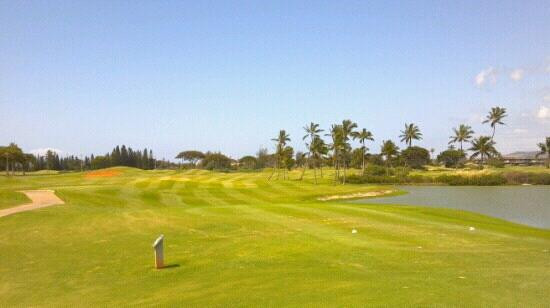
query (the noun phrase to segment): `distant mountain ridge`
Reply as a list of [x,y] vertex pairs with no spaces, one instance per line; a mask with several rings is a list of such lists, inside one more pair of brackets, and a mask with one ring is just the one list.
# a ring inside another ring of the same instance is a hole
[[507,158],[524,159],[535,159],[538,152],[536,151],[519,151],[504,155],[503,154],[503,158]]

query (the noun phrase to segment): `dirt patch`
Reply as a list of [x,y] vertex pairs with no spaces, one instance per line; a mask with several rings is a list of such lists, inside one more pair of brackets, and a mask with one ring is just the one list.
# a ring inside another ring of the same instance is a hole
[[317,200],[322,201],[340,200],[343,199],[354,199],[361,198],[374,197],[381,196],[393,193],[395,191],[391,190],[386,190],[382,191],[374,191],[368,192],[356,193],[341,195],[334,195],[317,198]]
[[87,172],[85,176],[87,178],[106,177],[112,177],[117,176],[121,174],[121,171],[113,170],[98,170],[100,171],[95,171]]
[[56,196],[54,190],[34,190],[30,191],[22,191],[32,202],[11,208],[0,210],[0,217],[6,216],[17,213],[51,206],[60,204],[64,204],[63,200]]

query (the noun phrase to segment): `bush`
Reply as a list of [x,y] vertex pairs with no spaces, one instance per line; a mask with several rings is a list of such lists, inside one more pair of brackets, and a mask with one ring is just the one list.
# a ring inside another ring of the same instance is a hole
[[449,149],[442,152],[437,156],[437,162],[442,163],[446,166],[444,167],[450,168],[450,167],[454,168],[458,167],[465,158],[465,154],[463,151],[451,149]]
[[451,175],[441,175],[435,178],[436,183],[443,183],[448,184],[453,186],[466,185],[487,186],[498,185],[502,185],[507,183],[507,179],[503,176],[499,174],[488,174],[484,175],[469,176]]
[[542,185],[550,185],[550,174],[546,173],[528,173],[528,182],[529,184]]
[[377,165],[370,164],[366,166],[365,170],[365,174],[368,175],[380,176],[383,175],[392,175],[394,174],[392,169],[391,168],[387,168]]
[[489,160],[488,158],[487,164],[492,167],[499,168],[504,168],[505,165],[503,160],[499,158],[490,158]]
[[366,175],[362,176],[358,175],[352,175],[347,178],[347,182],[354,184],[376,183],[379,184],[400,184],[407,183],[406,178],[402,178],[393,176],[377,175]]
[[348,177],[348,182],[355,184],[364,184],[368,183],[383,184],[402,184],[413,183],[417,184],[421,183],[426,184],[447,184],[453,186],[492,186],[508,184],[522,184],[545,185],[550,185],[550,174],[546,173],[520,172],[508,172],[506,173],[496,173],[470,176],[454,175],[441,175],[434,177],[419,175],[404,175],[406,176],[393,175],[389,176],[385,175],[373,175],[367,174],[363,176],[353,175]]
[[544,173],[511,172],[507,172],[502,174],[507,180],[507,184],[524,184],[545,185],[550,185],[550,174]]

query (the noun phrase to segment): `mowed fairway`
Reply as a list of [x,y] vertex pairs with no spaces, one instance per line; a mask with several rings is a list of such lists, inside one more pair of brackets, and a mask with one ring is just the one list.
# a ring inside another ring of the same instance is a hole
[[[543,306],[549,303],[550,277],[550,231],[526,227],[467,212],[419,207],[352,204],[342,201],[322,202],[315,200],[321,196],[383,190],[388,187],[331,184],[326,173],[322,184],[314,185],[310,174],[302,181],[292,180],[299,177],[299,170],[291,173],[291,180],[267,181],[268,173],[219,173],[199,170],[183,171],[143,171],[126,168],[117,168],[98,174],[79,173],[0,178],[0,207],[7,208],[7,198],[17,204],[25,203],[26,198],[13,192],[32,189],[54,189],[65,204],[0,218],[0,306],[148,305],[243,306],[363,306],[371,304],[408,305],[432,304],[482,306]],[[159,234],[165,234],[166,269],[154,270],[152,244]]]

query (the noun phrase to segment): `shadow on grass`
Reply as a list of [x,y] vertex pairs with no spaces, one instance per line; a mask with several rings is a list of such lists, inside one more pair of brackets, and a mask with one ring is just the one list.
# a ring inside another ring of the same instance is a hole
[[166,265],[162,268],[160,269],[167,269],[176,268],[180,267],[180,264],[170,264]]

